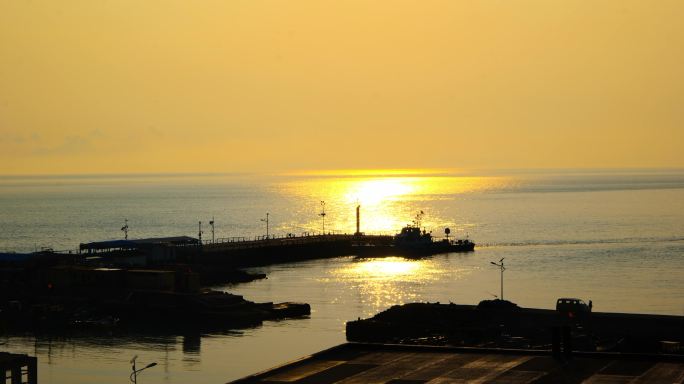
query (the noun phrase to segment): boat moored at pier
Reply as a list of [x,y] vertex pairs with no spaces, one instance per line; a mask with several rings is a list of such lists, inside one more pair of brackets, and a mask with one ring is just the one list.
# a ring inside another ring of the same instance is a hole
[[449,239],[450,229],[446,227],[445,232],[448,238],[436,240],[432,234],[424,229],[421,230],[421,221],[424,214],[421,210],[412,222],[401,229],[401,232],[394,236],[394,247],[406,253],[425,254],[430,254],[454,252],[467,252],[474,251],[475,243],[467,239]]

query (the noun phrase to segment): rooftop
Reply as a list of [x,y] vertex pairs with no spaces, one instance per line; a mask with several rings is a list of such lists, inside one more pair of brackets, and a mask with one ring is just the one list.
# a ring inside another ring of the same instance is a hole
[[565,358],[553,358],[550,353],[542,351],[485,349],[373,344],[346,343],[279,367],[238,380],[233,383],[360,383],[385,383],[400,384],[439,383],[643,383],[682,383],[684,379],[684,356],[662,355],[632,355],[609,353],[577,353]]

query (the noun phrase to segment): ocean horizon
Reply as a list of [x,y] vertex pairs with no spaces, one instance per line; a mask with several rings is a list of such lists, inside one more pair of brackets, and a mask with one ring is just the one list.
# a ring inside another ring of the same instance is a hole
[[360,204],[362,232],[394,234],[423,210],[423,227],[439,238],[448,227],[454,237],[472,239],[477,245],[475,253],[445,254],[411,260],[396,255],[370,259],[350,255],[332,259],[302,261],[249,269],[268,275],[267,279],[241,284],[212,287],[259,302],[301,301],[312,305],[311,318],[266,323],[259,327],[221,332],[174,334],[163,333],[131,334],[116,332],[101,334],[67,332],[62,335],[3,335],[0,340],[7,351],[38,355],[41,377],[48,382],[84,383],[89,382],[116,383],[126,379],[130,357],[137,353],[142,361],[160,362],[144,376],[147,383],[226,382],[344,342],[345,321],[368,317],[393,305],[414,302],[432,302],[472,304],[499,296],[499,270],[489,263],[506,258],[504,297],[524,307],[553,308],[558,297],[577,297],[593,301],[595,311],[684,315],[684,230],[684,170],[665,170],[526,172],[474,175],[434,173],[421,174],[283,175],[268,176],[202,175],[31,177],[0,177],[0,252],[31,252],[45,247],[65,251],[78,249],[78,243],[123,238],[122,225],[128,220],[130,239],[182,235],[197,237],[199,220],[203,222],[203,241],[212,238],[208,221],[215,220],[215,238],[264,236],[266,229],[262,219],[269,213],[271,235],[322,233],[321,201],[325,201],[325,232],[348,233],[355,232],[355,206]]

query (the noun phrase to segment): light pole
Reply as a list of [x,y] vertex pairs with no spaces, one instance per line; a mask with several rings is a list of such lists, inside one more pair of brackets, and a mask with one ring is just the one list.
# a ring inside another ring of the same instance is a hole
[[125,221],[125,225],[121,228],[121,231],[123,231],[125,236],[125,240],[129,239],[128,238],[128,228],[129,230],[128,221],[126,217]]
[[322,217],[322,230],[324,236],[325,234],[325,215],[326,217],[325,208],[325,201],[321,201],[320,203],[322,208],[322,212],[318,215]]
[[136,369],[136,363],[137,355],[131,359],[132,369],[132,373],[130,374],[129,379],[132,383],[137,384],[137,374],[146,369],[156,366],[158,364],[155,362],[151,363],[144,367],[140,369]]
[[202,244],[202,233],[203,235],[202,227],[202,223],[200,220],[199,223],[198,228],[199,226],[198,233],[198,237],[200,245]]
[[265,219],[261,219],[261,221],[266,223],[266,237],[268,240],[269,236],[269,213],[266,213],[266,217]]
[[499,263],[493,262],[489,262],[493,265],[500,267],[501,271],[501,294],[500,298],[503,302],[504,298],[503,291],[504,287],[503,282],[503,274],[505,270],[504,264],[503,262],[504,258],[502,258]]
[[214,218],[212,215],[212,219],[209,223],[211,227],[212,239],[212,245],[215,241],[215,239],[214,234],[215,236],[214,227]]

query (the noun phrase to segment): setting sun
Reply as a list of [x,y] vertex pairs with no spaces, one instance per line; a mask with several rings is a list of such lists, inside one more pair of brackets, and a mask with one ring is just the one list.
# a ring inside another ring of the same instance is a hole
[[365,206],[370,206],[399,198],[399,197],[413,193],[418,187],[417,183],[411,181],[411,179],[399,178],[388,178],[386,179],[365,179],[351,184],[345,196],[346,201],[351,202],[357,201]]

